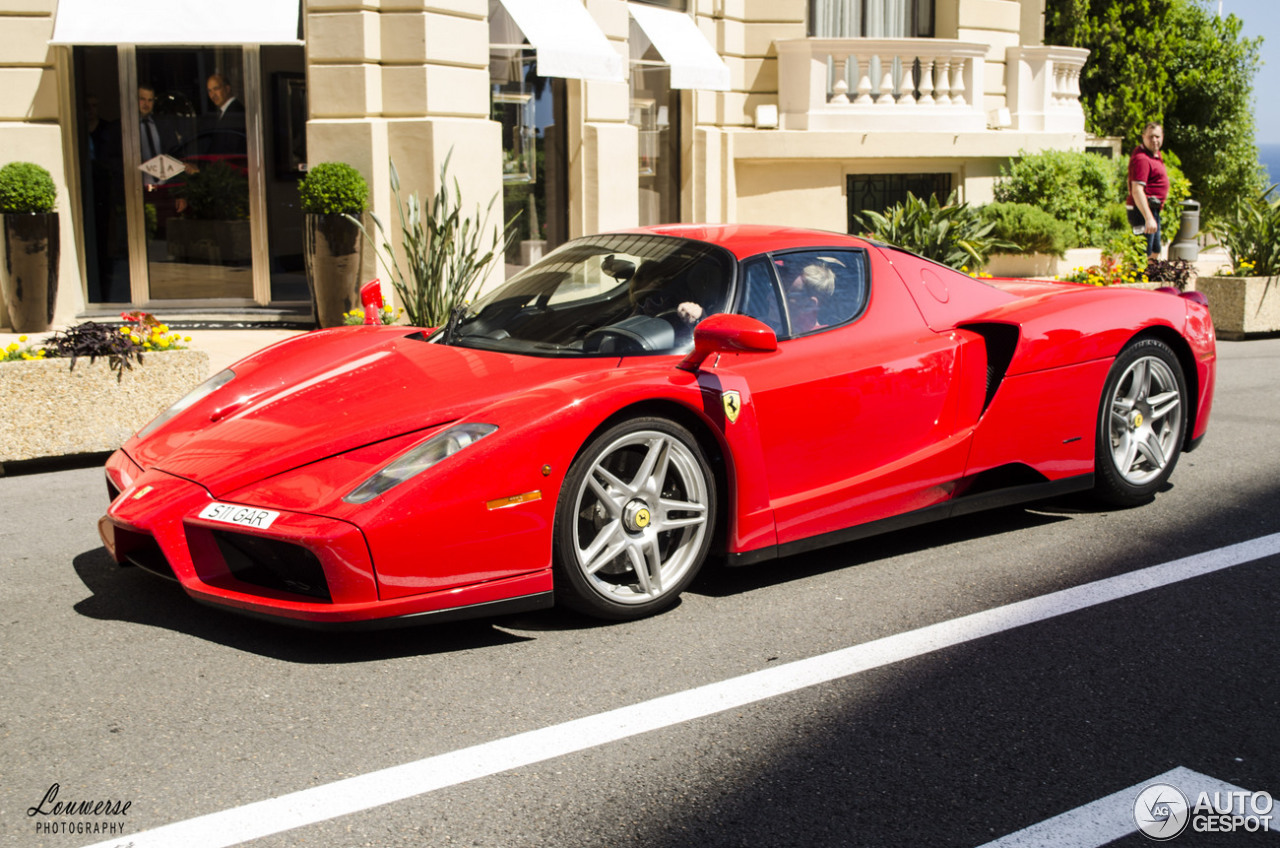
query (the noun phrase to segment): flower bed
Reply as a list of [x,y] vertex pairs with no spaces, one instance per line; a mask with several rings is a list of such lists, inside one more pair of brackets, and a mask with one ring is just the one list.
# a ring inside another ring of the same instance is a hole
[[79,358],[72,369],[68,359],[53,358],[0,362],[0,463],[114,450],[149,420],[209,376],[209,355],[204,351],[178,350],[146,354],[142,363],[121,371],[114,370],[106,358]]

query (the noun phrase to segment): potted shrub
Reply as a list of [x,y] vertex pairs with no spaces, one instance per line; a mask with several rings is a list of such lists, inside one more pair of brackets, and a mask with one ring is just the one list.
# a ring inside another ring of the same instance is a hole
[[1261,196],[1241,202],[1229,217],[1211,226],[1208,230],[1222,241],[1232,259],[1232,267],[1216,276],[1202,276],[1197,281],[1197,289],[1207,297],[1215,328],[1223,338],[1238,338],[1256,334],[1280,332],[1280,229],[1280,193],[1273,200],[1274,186]]
[[352,166],[339,162],[325,162],[313,167],[298,185],[302,209],[306,214],[305,237],[305,263],[316,323],[321,327],[342,326],[345,315],[359,305],[358,292],[362,253],[359,219],[367,207],[368,186],[362,175]]
[[3,218],[5,265],[3,296],[9,324],[15,332],[41,332],[50,329],[53,319],[57,291],[59,248],[59,218],[55,209],[56,187],[48,171],[38,165],[27,162],[13,162],[0,169],[0,212]]
[[887,208],[883,214],[873,211],[857,213],[858,223],[871,238],[901,247],[958,270],[984,267],[991,252],[1018,247],[995,236],[993,223],[983,219],[978,210],[958,200],[958,193],[953,192],[945,203],[941,203],[935,195],[923,200],[908,192],[905,202]]
[[186,201],[187,208],[183,218],[172,219],[166,224],[170,251],[176,261],[213,265],[244,264],[251,262],[251,231],[248,208],[248,177],[225,161],[213,161],[188,174],[178,196]]

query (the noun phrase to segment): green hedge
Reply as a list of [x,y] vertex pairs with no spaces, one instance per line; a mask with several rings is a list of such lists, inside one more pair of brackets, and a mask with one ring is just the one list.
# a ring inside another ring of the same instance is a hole
[[1040,208],[1066,225],[1066,248],[1102,246],[1124,225],[1123,203],[1124,189],[1114,163],[1098,155],[1081,152],[1051,150],[1033,154],[1024,154],[1004,168],[995,188],[995,200],[1004,203],[1022,203]]
[[991,235],[1003,241],[1018,245],[1017,253],[1026,254],[1040,253],[1064,257],[1068,238],[1068,226],[1039,207],[1024,203],[1001,203],[997,202],[981,208],[983,219],[993,224]]

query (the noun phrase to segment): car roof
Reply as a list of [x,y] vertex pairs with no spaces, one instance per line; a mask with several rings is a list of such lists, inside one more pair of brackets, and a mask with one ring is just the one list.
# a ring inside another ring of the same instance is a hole
[[716,244],[728,250],[740,259],[764,252],[811,247],[865,247],[869,244],[866,240],[841,233],[790,227],[753,224],[671,224],[639,228],[627,232],[646,233],[683,238]]

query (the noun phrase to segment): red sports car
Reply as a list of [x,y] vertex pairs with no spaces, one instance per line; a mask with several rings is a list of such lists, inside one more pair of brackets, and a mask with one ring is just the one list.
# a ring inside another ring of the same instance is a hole
[[774,227],[680,225],[590,236],[571,241],[433,330],[396,326],[349,327],[303,334],[248,357],[208,381],[142,429],[106,463],[112,502],[99,530],[113,557],[176,580],[195,600],[302,625],[380,625],[490,615],[563,603],[598,617],[630,620],[671,606],[713,550],[733,564],[752,563],[981,509],[1087,489],[1114,505],[1149,501],[1207,430],[1215,378],[1215,339],[1202,297],[1023,280],[977,280],[904,251],[844,235]]

